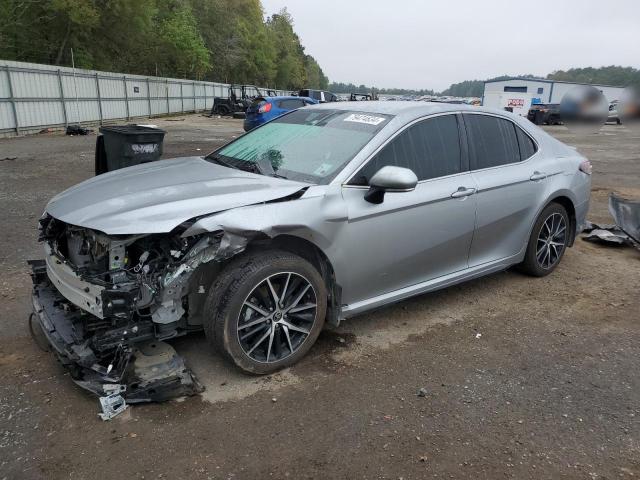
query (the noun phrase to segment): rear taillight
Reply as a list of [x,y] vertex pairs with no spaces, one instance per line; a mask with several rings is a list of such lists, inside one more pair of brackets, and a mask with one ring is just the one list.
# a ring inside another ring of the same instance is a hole
[[593,169],[592,165],[589,160],[585,160],[580,163],[579,170],[585,173],[586,174],[591,175]]
[[272,104],[270,103],[264,103],[259,107],[258,112],[259,113],[266,113],[270,111],[272,107]]

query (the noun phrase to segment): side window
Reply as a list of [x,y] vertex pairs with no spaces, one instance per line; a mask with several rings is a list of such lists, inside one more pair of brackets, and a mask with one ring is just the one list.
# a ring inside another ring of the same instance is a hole
[[525,160],[529,158],[535,154],[537,150],[536,144],[534,142],[519,126],[515,126],[520,150],[520,159]]
[[291,110],[299,108],[305,106],[305,102],[303,100],[295,99],[284,99],[286,100],[281,100],[279,103],[279,107],[283,109]]
[[477,114],[466,114],[464,116],[469,136],[469,140],[473,148],[476,164],[474,169],[480,169],[514,163],[520,161],[520,152],[514,124],[508,120],[492,116]]
[[368,185],[369,179],[383,166],[398,166],[411,169],[417,176],[420,181],[461,172],[461,152],[457,119],[455,115],[444,115],[422,121],[410,127],[395,138],[388,144],[356,174],[350,184],[355,185]]
[[321,92],[319,91],[314,90],[310,91],[310,96],[316,100],[321,101],[322,99]]

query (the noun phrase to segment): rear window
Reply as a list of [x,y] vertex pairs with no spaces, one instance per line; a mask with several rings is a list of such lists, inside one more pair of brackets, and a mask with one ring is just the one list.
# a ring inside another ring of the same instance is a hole
[[281,100],[278,104],[279,108],[283,109],[292,110],[299,108],[306,106],[305,105],[304,101],[300,99],[284,99],[286,100]]
[[246,163],[262,165],[264,161],[270,163],[275,173],[289,179],[307,182],[324,184],[329,183],[356,154],[387,124],[393,116],[383,114],[327,109],[300,109],[284,115],[246,134],[206,157],[212,161],[218,157],[226,163],[241,168],[247,167]]
[[520,152],[520,159],[525,160],[529,158],[535,154],[537,150],[536,144],[534,142],[519,126],[515,126],[517,135]]

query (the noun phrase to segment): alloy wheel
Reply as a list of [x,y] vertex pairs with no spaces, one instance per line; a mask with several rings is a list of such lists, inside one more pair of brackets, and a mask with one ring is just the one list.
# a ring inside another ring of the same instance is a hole
[[537,241],[536,250],[536,258],[539,265],[544,269],[549,269],[556,265],[561,257],[565,247],[566,241],[567,226],[564,216],[558,213],[553,213],[545,220],[540,230]]
[[282,272],[270,276],[258,283],[244,301],[240,311],[237,326],[237,338],[244,352],[253,360],[264,363],[278,362],[295,353],[308,337],[316,320],[317,308],[317,300],[315,291],[311,283],[302,275],[292,272]]

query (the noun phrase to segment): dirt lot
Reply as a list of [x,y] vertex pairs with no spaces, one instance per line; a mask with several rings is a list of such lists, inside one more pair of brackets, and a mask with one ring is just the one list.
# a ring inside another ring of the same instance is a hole
[[[47,200],[59,191],[92,175],[95,138],[50,134],[0,140],[0,326],[0,479],[185,478],[203,479],[310,478],[488,478],[571,478],[590,479],[639,478],[640,468],[640,253],[634,250],[601,247],[578,240],[553,275],[538,280],[510,271],[413,299],[349,321],[336,330],[324,332],[308,357],[292,369],[269,377],[258,378],[241,375],[221,361],[200,336],[180,339],[174,346],[185,355],[207,389],[204,395],[167,403],[132,407],[111,423],[98,420],[98,400],[78,388],[51,355],[38,350],[27,331],[30,285],[25,260],[40,257],[35,224]],[[640,198],[640,135],[620,127],[606,126],[599,135],[575,136],[563,127],[552,127],[550,132],[587,155],[594,164],[591,220],[608,222],[607,195],[610,190]],[[153,121],[168,130],[164,157],[202,154],[241,132],[241,122],[195,116]],[[425,398],[415,395],[421,387],[427,390]]]

